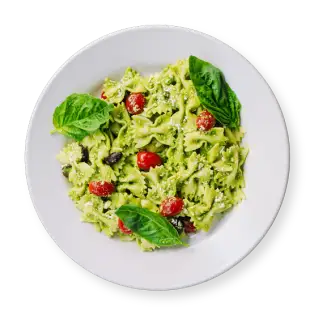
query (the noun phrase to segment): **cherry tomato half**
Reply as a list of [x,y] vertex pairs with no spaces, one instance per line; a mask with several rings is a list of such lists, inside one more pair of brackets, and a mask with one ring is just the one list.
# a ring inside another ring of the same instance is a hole
[[108,196],[112,194],[115,190],[115,187],[113,183],[103,181],[93,181],[89,183],[89,192],[95,195],[100,196]]
[[118,219],[118,226],[121,232],[125,234],[131,234],[132,232],[132,230],[128,229],[121,220],[122,219]]
[[102,92],[101,95],[101,99],[105,100],[106,98],[107,100],[107,95],[106,97],[105,92]]
[[143,112],[146,101],[144,95],[141,93],[131,93],[126,99],[126,106],[127,110],[129,113],[134,115],[139,114]]
[[211,113],[206,110],[200,113],[197,118],[196,121],[197,128],[202,131],[207,131],[214,127],[216,121],[214,117]]
[[162,202],[160,208],[160,212],[162,216],[174,216],[178,214],[183,210],[184,204],[183,200],[181,198],[177,197],[169,197]]
[[162,161],[159,155],[155,153],[151,152],[138,152],[137,157],[137,164],[140,169],[144,170],[148,170],[152,167],[153,168],[162,164]]

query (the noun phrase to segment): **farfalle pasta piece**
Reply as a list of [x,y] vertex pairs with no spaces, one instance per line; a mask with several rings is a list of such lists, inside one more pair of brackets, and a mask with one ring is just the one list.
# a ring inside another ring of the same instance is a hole
[[170,146],[174,145],[175,137],[174,139],[175,132],[175,128],[170,124],[171,116],[166,115],[162,115],[157,118],[154,123],[146,117],[139,115],[133,117],[133,129],[132,131],[136,149],[144,147],[150,143],[154,139],[155,139],[162,144]]
[[134,196],[139,197],[144,197],[146,191],[146,187],[145,180],[138,168],[128,165],[126,165],[123,169],[123,175],[120,175],[119,180],[120,184],[117,188],[119,192],[124,192],[127,190],[131,192]]
[[185,151],[190,152],[188,151],[193,151],[200,148],[203,145],[207,143],[212,144],[220,143],[224,143],[227,141],[227,137],[224,136],[224,129],[219,127],[217,128],[212,128],[209,132],[205,133],[201,131],[196,131],[185,134],[184,144],[185,146]]

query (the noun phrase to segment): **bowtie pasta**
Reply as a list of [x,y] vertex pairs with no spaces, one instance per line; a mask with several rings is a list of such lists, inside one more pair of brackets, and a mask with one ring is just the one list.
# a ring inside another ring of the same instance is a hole
[[[215,126],[206,131],[198,128],[197,121],[203,109],[190,76],[188,60],[180,60],[175,64],[169,65],[160,72],[144,78],[135,69],[127,68],[121,80],[116,82],[106,77],[103,87],[103,97],[105,101],[114,105],[109,121],[81,140],[68,143],[57,157],[62,165],[62,169],[70,184],[69,195],[81,213],[81,220],[93,224],[97,230],[111,237],[117,235],[123,240],[135,240],[143,250],[149,251],[159,246],[129,230],[124,232],[115,211],[123,205],[130,204],[147,209],[159,214],[162,203],[170,197],[176,197],[184,202],[180,212],[166,219],[177,229],[180,236],[200,230],[207,232],[215,222],[234,206],[244,199],[243,189],[245,185],[243,166],[249,150],[240,145],[244,134],[243,128],[230,129],[216,122]],[[138,161],[138,152],[154,153],[163,161],[146,170],[139,168]],[[109,194],[93,194],[89,184],[102,182],[114,184],[114,191]],[[132,115],[128,107],[138,103],[133,113],[141,113]],[[136,95],[133,100],[126,100],[131,95]],[[145,101],[145,107],[140,107]]]

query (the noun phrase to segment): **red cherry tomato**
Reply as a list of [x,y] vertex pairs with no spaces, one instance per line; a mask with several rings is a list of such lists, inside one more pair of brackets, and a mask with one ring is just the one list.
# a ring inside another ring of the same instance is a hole
[[162,216],[174,216],[180,213],[182,210],[184,206],[184,203],[182,199],[177,197],[170,197],[166,199],[161,203],[160,212]]
[[115,190],[115,187],[113,183],[103,181],[93,181],[89,183],[89,192],[95,195],[100,196],[108,196],[112,194]]
[[105,100],[106,98],[107,100],[107,95],[106,97],[105,92],[102,92],[101,95],[101,99]]
[[118,226],[121,232],[125,234],[131,234],[132,232],[131,230],[127,228],[121,220],[122,219],[118,219]]
[[196,231],[196,229],[193,223],[189,220],[183,220],[184,228],[185,233],[187,234],[191,233],[195,233]]
[[127,111],[131,114],[135,114],[133,115],[139,114],[143,112],[146,101],[144,95],[141,93],[131,93],[126,99],[126,105]]
[[162,161],[159,155],[155,153],[151,152],[138,152],[137,157],[137,164],[140,169],[145,170],[149,170],[151,166],[153,168],[162,164]]
[[207,131],[214,127],[216,121],[214,117],[211,113],[206,110],[204,111],[202,111],[198,116],[196,122],[197,128],[202,131]]

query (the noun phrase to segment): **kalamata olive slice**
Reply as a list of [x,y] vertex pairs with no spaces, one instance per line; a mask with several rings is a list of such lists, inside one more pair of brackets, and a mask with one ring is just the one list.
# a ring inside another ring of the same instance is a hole
[[104,162],[109,165],[112,165],[118,162],[122,157],[122,153],[120,152],[116,152],[111,154],[103,160],[105,161]]
[[183,231],[184,226],[182,221],[181,221],[180,217],[173,217],[169,219],[170,222],[175,228],[179,234],[180,235]]
[[82,150],[82,155],[81,162],[83,162],[88,163],[89,161],[89,153],[88,148],[83,146],[84,145],[80,145]]

